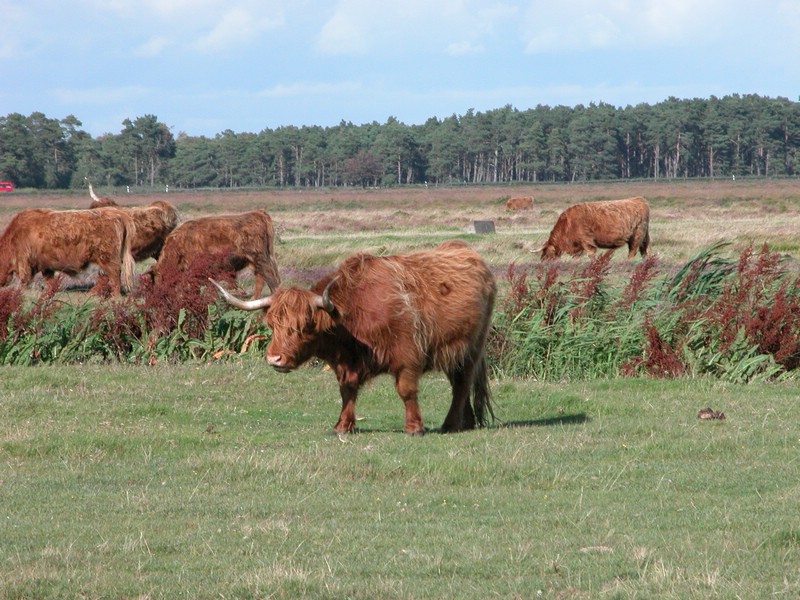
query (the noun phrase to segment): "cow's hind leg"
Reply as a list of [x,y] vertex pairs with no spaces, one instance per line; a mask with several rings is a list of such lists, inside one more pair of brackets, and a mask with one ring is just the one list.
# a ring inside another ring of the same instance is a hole
[[474,429],[476,424],[474,412],[469,400],[471,385],[474,369],[474,365],[460,366],[447,374],[452,387],[452,399],[451,406],[441,428],[443,433],[456,432],[468,429]]
[[649,230],[645,232],[645,233],[641,242],[639,246],[639,251],[642,257],[647,256],[649,248],[650,241]]
[[405,406],[405,432],[414,435],[424,435],[424,430],[423,420],[419,409],[418,400],[418,387],[419,373],[406,369],[396,374],[396,389]]
[[122,265],[120,261],[115,258],[98,258],[96,262],[97,266],[100,268],[107,278],[109,283],[111,296],[116,297],[121,297],[121,273]]
[[642,257],[647,255],[649,244],[649,232],[645,232],[644,235],[637,232],[631,238],[628,242],[628,259],[634,259],[638,251]]
[[29,287],[34,277],[33,269],[26,267],[16,269],[16,274],[19,281],[20,286],[24,288]]
[[641,238],[637,236],[633,236],[628,242],[628,259],[633,259],[636,255],[639,250],[641,242],[642,242]]

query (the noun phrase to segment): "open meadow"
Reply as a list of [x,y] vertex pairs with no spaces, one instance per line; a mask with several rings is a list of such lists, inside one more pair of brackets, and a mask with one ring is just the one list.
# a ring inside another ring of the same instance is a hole
[[[0,598],[582,598],[795,598],[800,596],[800,424],[796,418],[800,384],[796,375],[744,385],[712,377],[628,377],[586,376],[515,377],[496,367],[491,382],[497,421],[487,429],[448,435],[438,433],[449,404],[448,380],[438,372],[423,377],[419,402],[429,433],[422,438],[403,435],[403,408],[389,377],[375,380],[358,396],[359,433],[343,437],[330,434],[341,405],[334,375],[315,363],[287,375],[271,371],[255,351],[220,358],[147,364],[95,363],[4,367],[0,388]],[[167,197],[185,218],[263,208],[272,215],[279,237],[276,256],[285,283],[307,285],[354,252],[394,253],[429,248],[449,238],[465,239],[484,256],[499,280],[501,307],[513,289],[508,266],[533,269],[540,261],[531,251],[541,246],[561,210],[577,202],[643,195],[651,204],[651,248],[660,274],[668,277],[710,244],[728,242],[720,251],[734,262],[744,250],[768,244],[791,273],[800,271],[800,182],[727,180],[360,190],[214,191],[132,194],[103,190],[121,204],[138,205]],[[86,208],[89,195],[21,193],[1,198],[0,228],[25,207]],[[621,249],[612,258],[609,279],[626,281],[642,260],[627,261]],[[511,213],[504,208],[508,197],[534,195],[533,210]],[[474,220],[494,220],[497,233],[478,236],[470,229]],[[585,258],[558,261],[558,270],[571,273],[589,261]],[[698,419],[705,406],[724,413],[724,418]]]
[[[548,184],[525,186],[414,187],[386,189],[342,189],[178,191],[126,195],[122,190],[97,190],[124,205],[143,205],[156,200],[168,200],[177,206],[183,218],[264,209],[272,216],[280,239],[275,251],[283,276],[291,282],[316,276],[318,271],[332,270],[345,257],[357,251],[392,253],[427,248],[453,237],[465,237],[497,271],[504,272],[509,263],[524,265],[539,261],[531,252],[542,246],[560,212],[577,202],[644,196],[651,205],[651,250],[666,266],[685,262],[701,248],[722,240],[732,243],[731,254],[735,255],[744,248],[769,243],[771,248],[800,262],[800,180],[726,180],[705,181],[684,180],[659,182]],[[68,194],[38,193],[3,196],[0,208],[0,228],[4,228],[16,212],[26,207],[88,208],[90,200],[86,192],[73,191]],[[513,212],[505,210],[506,199],[519,196],[534,196],[533,210]],[[476,220],[495,221],[496,235],[474,236],[472,224]],[[625,270],[625,251],[620,250],[613,259]]]

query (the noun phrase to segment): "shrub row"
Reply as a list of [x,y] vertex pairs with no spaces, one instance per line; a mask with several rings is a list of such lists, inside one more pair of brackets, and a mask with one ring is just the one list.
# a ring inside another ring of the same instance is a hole
[[112,299],[102,277],[91,293],[98,298],[72,302],[57,292],[62,284],[60,278],[50,279],[44,292],[29,303],[19,287],[0,288],[0,364],[30,365],[50,362],[67,363],[100,362],[153,363],[159,361],[175,361],[198,360],[221,356],[232,351],[247,351],[251,340],[265,338],[259,315],[245,312],[218,303],[216,291],[207,279],[210,274],[233,285],[235,274],[221,270],[217,257],[204,257],[194,261],[185,272],[163,269],[156,284],[148,275],[140,277],[135,293],[123,298]]
[[495,316],[495,335],[490,349],[496,371],[504,374],[552,380],[643,375],[655,377],[711,376],[735,382],[783,378],[800,366],[800,281],[787,262],[765,245],[757,252],[748,247],[735,262],[726,259],[720,254],[725,244],[718,244],[702,251],[672,275],[663,273],[657,258],[651,256],[638,264],[628,280],[614,285],[609,275],[611,265],[609,253],[582,264],[566,275],[559,272],[559,264],[540,264],[526,271],[509,266],[510,292]]
[[[722,257],[723,243],[704,250],[672,274],[664,272],[656,257],[639,262],[629,277],[613,275],[609,253],[587,261],[566,261],[521,268],[511,264],[506,275],[508,292],[498,301],[489,346],[490,362],[495,375],[557,380],[623,376],[690,377],[712,376],[735,382],[781,379],[800,367],[800,278],[781,257],[766,246],[756,251],[749,247],[735,261]],[[152,363],[158,361],[207,360],[250,349],[260,353],[269,336],[257,313],[245,313],[219,302],[206,277],[211,273],[234,284],[233,274],[220,275],[219,265],[211,259],[196,261],[186,273],[164,273],[156,285],[143,277],[135,293],[123,299],[108,299],[101,283],[93,291],[97,301],[69,302],[56,292],[62,283],[56,278],[32,301],[17,287],[0,288],[0,364],[17,364],[103,362]]]

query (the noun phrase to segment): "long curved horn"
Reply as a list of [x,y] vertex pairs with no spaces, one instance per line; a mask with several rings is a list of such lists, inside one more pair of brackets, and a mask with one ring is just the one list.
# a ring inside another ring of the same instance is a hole
[[100,200],[96,195],[93,189],[91,182],[88,177],[85,177],[85,181],[88,183],[90,196],[91,197],[93,201],[99,202]]
[[323,291],[322,295],[317,297],[315,304],[316,306],[325,310],[330,313],[331,313],[335,310],[335,306],[330,298],[330,290],[337,281],[338,277],[334,277],[326,286]]
[[224,289],[220,284],[209,277],[209,281],[216,286],[226,301],[233,306],[241,309],[251,311],[265,308],[270,306],[272,302],[272,297],[270,296],[247,301],[237,298]]

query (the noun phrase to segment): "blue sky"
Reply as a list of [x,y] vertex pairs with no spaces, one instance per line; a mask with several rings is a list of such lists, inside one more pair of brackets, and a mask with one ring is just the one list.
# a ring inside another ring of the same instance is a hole
[[657,103],[670,97],[695,98],[749,93],[798,100],[800,91],[800,0],[52,0],[0,0],[0,114],[42,112],[51,119],[75,115],[92,136],[120,132],[123,120],[151,113],[174,132],[212,137],[224,131],[256,132],[285,125],[333,126],[343,120],[358,124],[395,118],[407,124],[511,105],[522,110],[540,105],[564,106],[604,102],[619,106]]

